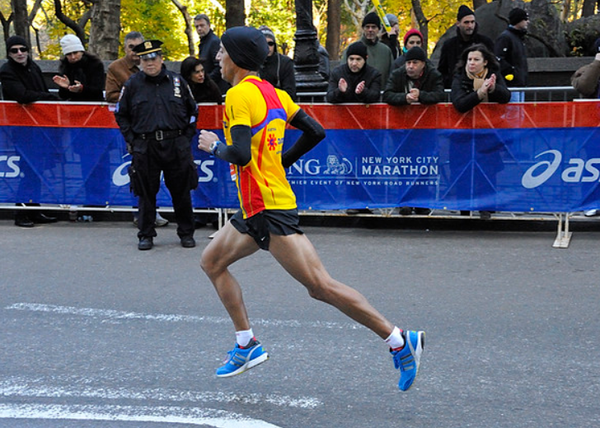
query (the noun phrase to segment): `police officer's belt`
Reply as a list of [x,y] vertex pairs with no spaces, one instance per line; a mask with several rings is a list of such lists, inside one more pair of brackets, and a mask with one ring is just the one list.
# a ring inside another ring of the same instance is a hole
[[179,130],[159,130],[149,133],[139,134],[139,138],[143,140],[152,140],[161,141],[165,139],[170,139],[175,138],[183,134],[183,131]]

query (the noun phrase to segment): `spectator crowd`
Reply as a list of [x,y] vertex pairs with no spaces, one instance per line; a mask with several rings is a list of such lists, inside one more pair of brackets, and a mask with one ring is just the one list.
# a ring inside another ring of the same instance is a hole
[[[445,99],[445,90],[450,90],[450,100],[458,112],[467,112],[482,102],[506,103],[524,101],[523,93],[508,89],[526,87],[528,78],[527,53],[524,42],[529,22],[528,12],[518,7],[511,10],[508,16],[509,25],[495,41],[480,33],[475,14],[468,6],[461,5],[457,11],[454,35],[443,42],[437,67],[429,60],[422,32],[414,28],[400,36],[397,16],[390,14],[385,16],[392,30],[386,31],[377,12],[369,12],[362,21],[362,34],[343,53],[341,63],[330,70],[328,52],[317,42],[319,75],[328,82],[326,100],[330,103],[373,103],[382,101],[392,106],[439,103]],[[121,127],[129,150],[136,157],[146,144],[140,144],[137,137],[154,135],[158,112],[144,129],[131,120],[143,120],[138,117],[126,117],[123,112],[133,107],[123,103],[141,102],[126,90],[143,91],[142,86],[133,90],[134,76],[146,76],[146,80],[158,79],[164,75],[178,91],[189,93],[191,103],[221,103],[230,85],[222,77],[218,58],[221,42],[211,27],[210,17],[200,13],[192,20],[200,39],[198,56],[190,56],[181,63],[180,73],[166,72],[159,41],[147,41],[141,33],[134,31],[125,35],[123,44],[125,55],[111,63],[105,73],[102,61],[95,55],[86,51],[81,40],[71,33],[59,39],[63,56],[52,82],[59,88],[56,95],[50,92],[39,67],[31,57],[31,46],[20,36],[9,37],[6,42],[7,60],[0,70],[3,98],[25,104],[37,101],[105,101],[117,104],[117,118],[127,125]],[[294,61],[279,51],[276,34],[271,28],[261,25],[260,30],[267,42],[269,49],[268,56],[258,71],[260,78],[288,93],[293,100],[297,99]],[[593,62],[576,71],[572,78],[572,86],[585,97],[600,98],[600,37],[595,44],[596,57]],[[156,212],[155,199],[144,193],[144,207],[141,238],[155,237],[154,227],[169,223]],[[24,227],[57,220],[42,211],[29,215],[17,210],[14,224]],[[187,239],[185,246],[192,246],[189,205],[186,198],[180,211],[180,236]],[[184,120],[192,121],[188,116],[165,118],[164,126],[172,125],[179,130],[173,141],[188,133],[188,127],[178,124]],[[152,172],[153,177],[166,167],[162,163],[165,153],[158,153]],[[40,183],[29,183],[30,199],[35,199]],[[177,178],[182,182],[174,186],[177,190],[190,191],[184,179]],[[187,168],[186,161],[179,160],[175,168]],[[159,97],[153,92],[148,92],[147,97]],[[145,184],[155,190],[154,182]],[[147,58],[141,62],[140,52]],[[28,204],[25,200],[16,205]]]

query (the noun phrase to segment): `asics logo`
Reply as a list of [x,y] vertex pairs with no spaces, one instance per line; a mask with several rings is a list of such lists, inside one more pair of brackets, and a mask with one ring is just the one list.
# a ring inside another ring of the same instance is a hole
[[[536,159],[543,156],[550,156],[550,159],[541,160],[529,168],[522,177],[521,184],[528,189],[533,189],[543,184],[551,178],[558,170],[563,158],[562,154],[557,150],[548,150],[536,155]],[[561,175],[562,182],[569,183],[596,182],[600,180],[600,171],[597,166],[600,166],[600,158],[593,158],[586,160],[579,158],[571,158],[567,164],[571,166],[565,168]]]
[[[0,155],[0,178],[14,178],[19,176],[21,171],[18,163],[20,160],[20,156],[10,156]],[[6,168],[2,165],[5,164]]]

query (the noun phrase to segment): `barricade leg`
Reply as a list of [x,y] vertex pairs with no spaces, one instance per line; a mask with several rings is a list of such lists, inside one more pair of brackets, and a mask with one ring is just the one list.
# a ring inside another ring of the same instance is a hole
[[[553,245],[554,248],[562,248],[560,249],[568,248],[572,234],[569,230],[569,221],[570,213],[559,213],[557,235]],[[564,221],[564,227],[562,226]]]

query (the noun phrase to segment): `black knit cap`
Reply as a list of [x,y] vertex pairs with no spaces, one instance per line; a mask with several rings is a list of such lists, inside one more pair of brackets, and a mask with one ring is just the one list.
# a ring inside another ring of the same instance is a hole
[[362,58],[366,60],[368,55],[367,46],[363,43],[359,41],[350,45],[347,50],[347,55],[348,59],[351,55],[357,55],[362,57]]
[[406,54],[405,59],[406,62],[413,60],[419,60],[425,62],[427,59],[426,55],[423,49],[417,46],[415,46],[408,50]]
[[225,33],[221,36],[221,41],[232,61],[240,68],[251,71],[258,71],[268,56],[269,50],[266,39],[262,32],[253,27],[238,26],[227,29]]
[[515,25],[519,23],[524,20],[528,20],[529,18],[528,14],[524,9],[518,8],[513,8],[509,13],[509,17],[508,15],[510,25]]
[[461,5],[458,10],[457,16],[457,20],[460,21],[466,16],[473,15],[474,15],[474,13],[469,7],[465,5]]
[[8,38],[6,42],[6,47],[7,53],[10,49],[10,48],[16,45],[22,45],[28,48],[29,50],[29,45],[25,39],[23,37],[14,35]]
[[376,12],[369,12],[364,18],[362,22],[362,27],[364,28],[367,24],[372,24],[376,25],[380,30],[381,28],[381,20],[377,14]]

